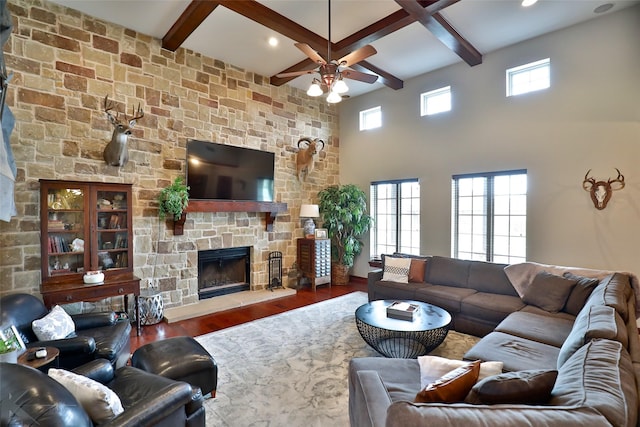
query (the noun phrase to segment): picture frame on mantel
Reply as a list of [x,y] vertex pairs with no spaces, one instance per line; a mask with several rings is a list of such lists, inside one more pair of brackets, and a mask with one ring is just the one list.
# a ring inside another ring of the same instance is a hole
[[315,231],[314,235],[315,239],[324,239],[328,238],[328,233],[327,229],[323,228],[316,228]]

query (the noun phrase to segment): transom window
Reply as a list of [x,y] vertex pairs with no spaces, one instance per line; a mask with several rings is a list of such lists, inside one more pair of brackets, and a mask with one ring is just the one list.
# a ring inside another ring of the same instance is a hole
[[550,57],[542,60],[523,65],[506,70],[506,89],[508,97],[545,89],[550,87]]
[[421,116],[431,115],[452,110],[451,109],[451,89],[450,85],[445,87],[421,94]]
[[379,106],[366,110],[360,112],[360,130],[367,130],[381,127],[382,121],[381,112],[381,108],[382,107]]
[[370,188],[371,214],[373,218],[373,225],[371,230],[370,255],[374,258],[378,258],[383,254],[390,254],[394,252],[400,252],[418,255],[420,251],[420,185],[417,179],[372,182]]
[[526,170],[452,176],[452,257],[457,258],[507,263],[522,262],[526,261],[526,211],[527,177]]

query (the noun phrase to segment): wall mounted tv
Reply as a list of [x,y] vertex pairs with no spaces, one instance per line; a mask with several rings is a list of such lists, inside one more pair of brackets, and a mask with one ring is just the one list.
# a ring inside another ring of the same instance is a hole
[[274,171],[275,157],[274,153],[241,147],[197,140],[187,140],[187,184],[190,188],[189,193],[190,199],[256,201],[272,202],[274,197]]

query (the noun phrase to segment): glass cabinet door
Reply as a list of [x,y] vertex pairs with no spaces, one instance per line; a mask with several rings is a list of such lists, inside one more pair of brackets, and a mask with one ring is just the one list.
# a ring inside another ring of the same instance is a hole
[[96,214],[95,219],[96,235],[93,265],[99,270],[121,269],[129,267],[131,259],[130,243],[128,239],[131,222],[130,213],[127,208],[129,192],[116,189],[98,188],[96,194]]
[[85,214],[87,197],[86,190],[83,186],[71,187],[61,187],[51,186],[46,189],[46,233],[45,237],[47,248],[46,255],[43,261],[43,273],[51,278],[84,272],[88,265],[88,257],[85,250],[85,242],[88,234],[85,228]]

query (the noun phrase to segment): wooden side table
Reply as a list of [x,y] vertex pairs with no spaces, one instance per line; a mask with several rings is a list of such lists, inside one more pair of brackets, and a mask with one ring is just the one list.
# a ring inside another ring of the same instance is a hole
[[18,357],[18,364],[29,366],[33,368],[38,369],[46,373],[46,370],[50,367],[58,368],[58,357],[60,353],[58,349],[54,347],[45,347],[47,354],[44,358],[35,358],[31,360],[27,360],[30,354],[34,353],[41,347],[34,347],[26,350],[23,354]]

